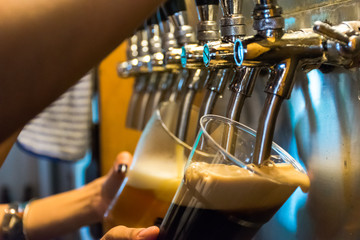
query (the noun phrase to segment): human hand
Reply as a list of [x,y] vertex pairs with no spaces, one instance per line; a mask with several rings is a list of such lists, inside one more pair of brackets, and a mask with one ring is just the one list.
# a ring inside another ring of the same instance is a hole
[[89,183],[87,187],[90,187],[96,190],[91,201],[92,207],[96,214],[99,221],[103,219],[105,213],[120,187],[126,175],[127,170],[130,166],[132,162],[132,155],[127,152],[120,152],[117,156],[112,168],[106,175],[93,181],[93,182]]
[[124,226],[118,226],[109,230],[101,239],[102,240],[156,240],[158,236],[159,232],[159,228],[154,226],[147,228],[128,228]]

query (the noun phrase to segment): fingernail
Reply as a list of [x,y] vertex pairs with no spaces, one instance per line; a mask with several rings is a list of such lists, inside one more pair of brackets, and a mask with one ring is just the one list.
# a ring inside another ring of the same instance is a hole
[[127,171],[128,166],[125,164],[119,164],[117,168],[117,172],[123,174],[125,174]]

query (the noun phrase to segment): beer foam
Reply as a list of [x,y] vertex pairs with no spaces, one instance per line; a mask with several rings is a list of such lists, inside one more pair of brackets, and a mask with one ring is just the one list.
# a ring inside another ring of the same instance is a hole
[[[224,210],[259,209],[270,209],[276,207],[281,206],[299,185],[299,180],[292,181],[292,174],[298,171],[291,167],[282,165],[278,168],[262,166],[261,171],[266,172],[267,175],[275,175],[272,179],[265,177],[243,168],[234,165],[216,164],[210,164],[203,162],[194,162],[189,165],[186,171],[182,189],[177,195],[174,203],[187,206],[196,198],[197,206],[202,208]],[[256,166],[249,166],[250,169]],[[306,174],[298,173],[303,174],[307,178]]]
[[127,184],[133,187],[142,189],[153,190],[161,190],[169,187],[165,185],[179,183],[182,177],[182,171],[179,175],[178,167],[179,169],[178,162],[168,159],[159,157],[157,158],[149,159],[149,158],[145,161],[139,162],[129,171]]
[[278,163],[276,164],[269,160],[265,161],[263,165],[257,166],[253,166],[256,170],[257,171],[262,173],[263,174],[268,176],[281,183],[286,183],[284,184],[299,186],[302,190],[304,192],[308,192],[310,186],[310,182],[309,177],[305,174],[295,169],[291,164],[285,163]]

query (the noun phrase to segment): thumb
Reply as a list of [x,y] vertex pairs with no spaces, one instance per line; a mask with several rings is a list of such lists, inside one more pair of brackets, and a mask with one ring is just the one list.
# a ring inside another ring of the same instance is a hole
[[154,226],[147,228],[128,228],[124,226],[118,226],[111,229],[105,234],[101,240],[156,240],[158,236],[159,232],[159,228],[155,226]]
[[105,201],[106,200],[111,201],[117,192],[123,181],[126,175],[127,171],[130,166],[132,162],[132,156],[130,153],[126,152],[122,152],[117,155],[117,156],[114,164],[112,168],[105,177],[106,179],[103,184],[102,191],[102,195]]

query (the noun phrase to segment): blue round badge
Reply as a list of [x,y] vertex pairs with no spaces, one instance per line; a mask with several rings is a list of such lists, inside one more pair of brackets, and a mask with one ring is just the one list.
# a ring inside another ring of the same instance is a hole
[[187,63],[187,56],[185,47],[183,45],[181,55],[181,64],[183,68],[185,68]]
[[241,66],[243,62],[244,58],[244,50],[243,45],[240,39],[238,39],[235,41],[234,48],[234,55],[235,63],[239,66]]
[[209,48],[207,44],[204,45],[203,54],[203,61],[205,66],[208,67],[210,63],[210,52]]

